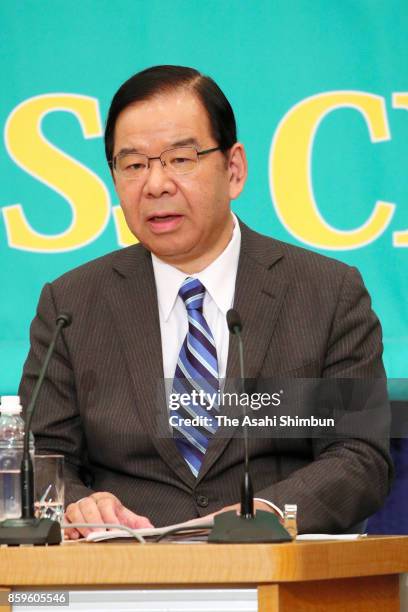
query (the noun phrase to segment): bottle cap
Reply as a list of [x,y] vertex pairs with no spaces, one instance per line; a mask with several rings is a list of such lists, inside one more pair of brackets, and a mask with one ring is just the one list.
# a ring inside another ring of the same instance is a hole
[[0,413],[3,414],[14,415],[18,415],[22,412],[22,407],[20,403],[20,396],[1,396]]

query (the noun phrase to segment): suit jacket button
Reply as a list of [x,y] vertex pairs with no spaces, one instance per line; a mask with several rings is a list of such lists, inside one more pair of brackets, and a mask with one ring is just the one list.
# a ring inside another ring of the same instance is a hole
[[207,507],[209,503],[209,501],[208,497],[201,495],[199,495],[196,497],[196,501],[199,506],[205,508],[203,507]]

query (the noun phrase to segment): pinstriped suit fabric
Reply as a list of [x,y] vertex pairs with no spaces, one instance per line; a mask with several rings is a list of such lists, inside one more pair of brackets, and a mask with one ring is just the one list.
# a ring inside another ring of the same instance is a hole
[[[58,310],[72,311],[73,324],[63,333],[49,371],[34,424],[37,449],[65,453],[67,468],[66,496],[68,504],[90,493],[84,482],[83,465],[87,467],[92,490],[114,492],[128,508],[150,517],[154,524],[161,525],[203,515],[239,500],[242,469],[242,440],[233,432],[218,430],[208,447],[198,479],[193,476],[177,449],[170,432],[164,391],[160,332],[156,293],[150,254],[140,244],[100,258],[66,274],[44,288],[31,329],[31,349],[26,363],[20,390],[25,406],[32,390],[39,364],[43,358]],[[234,303],[243,321],[248,377],[258,379],[282,375],[286,377],[383,377],[381,330],[358,271],[341,263],[254,233],[242,224],[242,240]],[[256,496],[272,499],[277,504],[298,503],[300,531],[340,531],[374,512],[383,502],[389,488],[391,465],[385,431],[373,431],[370,438],[333,441],[322,439],[250,439],[251,466]],[[231,343],[227,367],[227,377],[239,376],[238,353]]]

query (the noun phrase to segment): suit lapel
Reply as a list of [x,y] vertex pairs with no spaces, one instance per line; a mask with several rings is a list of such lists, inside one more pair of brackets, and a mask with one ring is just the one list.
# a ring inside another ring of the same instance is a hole
[[191,486],[195,484],[195,479],[179,452],[171,436],[169,429],[163,377],[163,364],[159,316],[156,289],[150,253],[139,244],[119,252],[114,262],[114,281],[113,290],[106,294],[125,359],[135,391],[135,407],[147,434],[151,436],[157,450],[167,465],[173,469],[181,480]]
[[[288,285],[286,280],[282,278],[279,267],[275,265],[283,256],[275,242],[252,231],[241,222],[241,249],[235,290],[234,307],[240,315],[243,325],[244,361],[246,378],[258,378],[280,313]],[[209,446],[196,482],[201,480],[224,450],[234,433],[234,426],[227,429],[220,427]],[[240,378],[239,357],[237,340],[231,336],[229,346],[225,392],[238,391],[234,382]],[[224,408],[223,413],[232,418],[242,416],[239,407],[232,405]]]

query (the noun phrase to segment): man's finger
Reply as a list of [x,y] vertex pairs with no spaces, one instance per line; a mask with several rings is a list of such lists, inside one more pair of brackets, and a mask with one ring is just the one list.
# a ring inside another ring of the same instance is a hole
[[107,497],[103,497],[105,498],[100,498],[97,502],[97,507],[102,519],[102,522],[106,523],[110,523],[117,524],[121,523],[119,516],[120,509],[123,507],[118,499],[114,499]]
[[145,528],[153,528],[152,524],[148,518],[134,513],[126,507],[122,506],[118,509],[118,517],[120,522],[125,525],[129,527],[134,529]]
[[[73,528],[65,528],[64,531],[64,540],[69,539],[76,540],[80,538],[81,536],[77,529]],[[66,517],[64,522],[68,523],[68,519]]]
[[[84,498],[75,503],[69,505],[66,510],[66,514],[70,523],[103,523],[102,518],[97,506],[96,501],[91,497]],[[89,528],[76,528],[83,537],[86,537],[93,529]]]
[[109,492],[94,492],[96,493],[92,493],[90,497],[96,501],[98,503],[103,499],[109,498],[110,499],[115,500],[119,502],[120,501],[116,496]]
[[[82,536],[76,528],[70,528],[68,527],[64,529],[64,540],[69,539],[76,540],[78,539]],[[67,524],[71,523],[68,516],[67,511],[64,514],[64,522]]]

